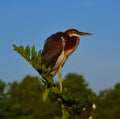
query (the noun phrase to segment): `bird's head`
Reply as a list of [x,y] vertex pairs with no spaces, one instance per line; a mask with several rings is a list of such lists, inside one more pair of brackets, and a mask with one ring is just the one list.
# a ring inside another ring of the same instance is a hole
[[75,37],[85,36],[92,35],[91,33],[81,32],[75,29],[67,29],[69,30],[65,31],[65,35],[66,34],[70,37],[76,36]]

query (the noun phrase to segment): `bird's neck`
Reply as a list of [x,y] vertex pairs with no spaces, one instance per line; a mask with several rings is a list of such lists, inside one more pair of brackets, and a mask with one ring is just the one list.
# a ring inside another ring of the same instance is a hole
[[78,46],[79,45],[80,41],[79,37],[70,37],[70,38],[66,40],[64,51],[67,56],[69,56],[71,53],[75,51],[75,50]]

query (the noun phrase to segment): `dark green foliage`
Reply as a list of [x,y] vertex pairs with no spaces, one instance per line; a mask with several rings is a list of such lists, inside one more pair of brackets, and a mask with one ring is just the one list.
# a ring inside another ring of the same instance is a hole
[[[6,84],[7,87],[9,87],[6,93],[6,97],[3,97],[0,101],[0,118],[3,117],[3,119],[22,119],[26,118],[31,119],[43,119],[41,118],[48,119],[53,119],[53,117],[60,117],[61,115],[61,110],[58,106],[57,102],[56,101],[56,97],[51,91],[45,103],[43,103],[42,98],[43,93],[45,90],[46,89],[39,79],[40,78],[36,77],[27,76],[19,83],[15,81],[11,83]],[[68,82],[69,86],[69,91],[65,91],[63,96],[64,102],[61,101],[61,97],[60,100],[58,102],[62,104],[62,106],[64,106],[63,104],[67,105],[66,107],[71,113],[72,114],[68,117],[70,118],[74,118],[75,117],[80,119],[81,118],[86,117],[87,109],[84,113],[83,111],[83,107],[89,102],[84,102],[84,100],[86,100],[86,97],[85,97],[81,94],[88,91],[91,89],[88,89],[82,77],[76,74],[70,74],[67,76],[65,76],[70,78],[69,75],[74,76],[74,75],[80,80],[76,80],[76,82],[75,84],[71,85],[72,82],[73,84],[72,80]],[[78,94],[81,95],[83,100],[82,99],[80,103],[78,100],[78,99],[73,100],[75,99],[71,96],[71,90],[73,90],[73,86],[75,91],[74,93],[74,97],[76,97]],[[81,88],[82,86],[84,89],[82,93],[81,90],[76,91],[77,87],[75,89],[74,85],[76,85],[76,83],[79,84],[80,84],[81,83]],[[67,85],[66,81],[70,79],[66,78],[65,78],[63,82],[64,86],[67,87]],[[67,110],[65,115],[66,117],[68,113]],[[91,107],[89,107],[89,112],[91,109]],[[82,102],[83,102],[85,103],[81,105]],[[76,112],[79,113],[76,115]],[[75,109],[79,109],[79,111],[77,110]],[[77,111],[75,112],[72,111]]]
[[[55,99],[55,94],[54,96],[51,92],[49,95],[45,103],[43,103],[42,98],[41,98],[44,91],[45,91],[45,87],[44,86],[41,82],[38,77],[27,76],[20,82],[16,82],[16,81],[8,83],[8,84],[2,81],[0,81],[0,86],[5,88],[4,89],[3,91],[0,95],[4,95],[0,97],[0,119],[56,119],[60,119],[61,113],[61,109],[59,108],[57,103]],[[89,119],[87,118],[86,118],[89,113],[93,113],[93,117],[94,116],[98,119],[119,119],[120,115],[120,105],[119,107],[120,101],[120,94],[119,96],[120,90],[120,83],[116,84],[114,88],[112,89],[108,89],[100,92],[100,93],[97,97],[88,86],[84,79],[81,75],[74,74],[69,73],[65,78],[63,82],[64,87],[68,88],[64,90],[64,97],[66,100],[71,99],[76,99],[77,104],[78,102],[78,108],[74,107],[75,109],[79,109],[79,111],[78,115],[77,115],[72,112],[69,117],[69,119]],[[95,102],[97,106],[95,113],[94,111],[91,107],[91,100],[95,100],[93,98],[97,98]],[[75,83],[73,79],[72,81],[72,77],[76,77],[76,81]],[[88,99],[87,96],[88,94],[90,94]],[[58,84],[57,82],[56,85]]]
[[[34,119],[42,119],[45,115],[46,119],[48,118],[50,113],[50,115],[55,112],[54,111],[53,109],[55,109],[56,105],[53,103],[51,102],[50,104],[50,99],[47,100],[46,103],[43,103],[42,98],[41,99],[44,89],[44,87],[40,81],[38,77],[36,77],[26,76],[20,83],[16,82],[17,81],[8,84],[9,88],[9,90],[7,92],[6,97],[1,98],[0,103],[0,119]],[[54,116],[53,114],[51,117]],[[52,108],[47,108],[50,107]]]
[[[92,108],[93,103],[95,103],[96,95],[88,86],[88,85],[85,81],[82,75],[75,74],[73,73],[69,73],[65,78],[65,80],[63,82],[63,88],[64,86],[67,90],[67,94],[66,97],[68,101],[69,99],[73,101],[73,100],[75,101],[73,106],[72,109],[73,109],[73,113],[72,111],[73,115],[72,116],[77,114],[77,117],[80,118],[85,118],[90,116],[94,110]],[[85,109],[84,111],[82,110]]]
[[5,84],[1,79],[0,82],[0,96],[3,96],[6,84],[5,86]]
[[115,85],[114,89],[108,89],[100,92],[100,93],[97,100],[97,119],[102,119],[100,118],[104,119],[108,118],[109,119],[119,119],[120,117],[120,83],[119,83]]

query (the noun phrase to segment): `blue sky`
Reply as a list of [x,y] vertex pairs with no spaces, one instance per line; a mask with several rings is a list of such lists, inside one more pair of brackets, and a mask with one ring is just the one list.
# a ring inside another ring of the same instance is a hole
[[45,39],[52,34],[58,31],[64,31],[69,28],[75,28],[79,30],[93,33],[93,35],[88,37],[81,37],[81,42],[77,50],[73,53],[64,66],[63,71],[63,77],[69,72],[74,72],[80,74],[82,74],[93,90],[97,92],[104,89],[112,87],[117,83],[120,82],[120,12],[120,1],[106,0],[55,0],[23,0],[1,0],[0,3],[0,79],[7,81],[12,81],[16,80],[20,81],[25,75],[29,74],[34,75],[39,75],[20,55],[13,51],[12,44],[21,45],[25,46],[30,44],[30,46],[35,45],[38,50],[42,49]]

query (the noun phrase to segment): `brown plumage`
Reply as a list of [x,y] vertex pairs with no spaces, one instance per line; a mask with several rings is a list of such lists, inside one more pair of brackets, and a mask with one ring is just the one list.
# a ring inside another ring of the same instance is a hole
[[67,31],[63,32],[58,32],[54,34],[47,38],[47,40],[45,42],[42,53],[42,64],[45,64],[46,67],[51,67],[51,71],[50,74],[52,77],[57,73],[58,69],[61,66],[62,67],[69,56],[69,55],[73,53],[78,46],[80,41],[79,35],[80,36],[91,35],[90,33],[80,32],[78,30],[74,29],[68,29]]

